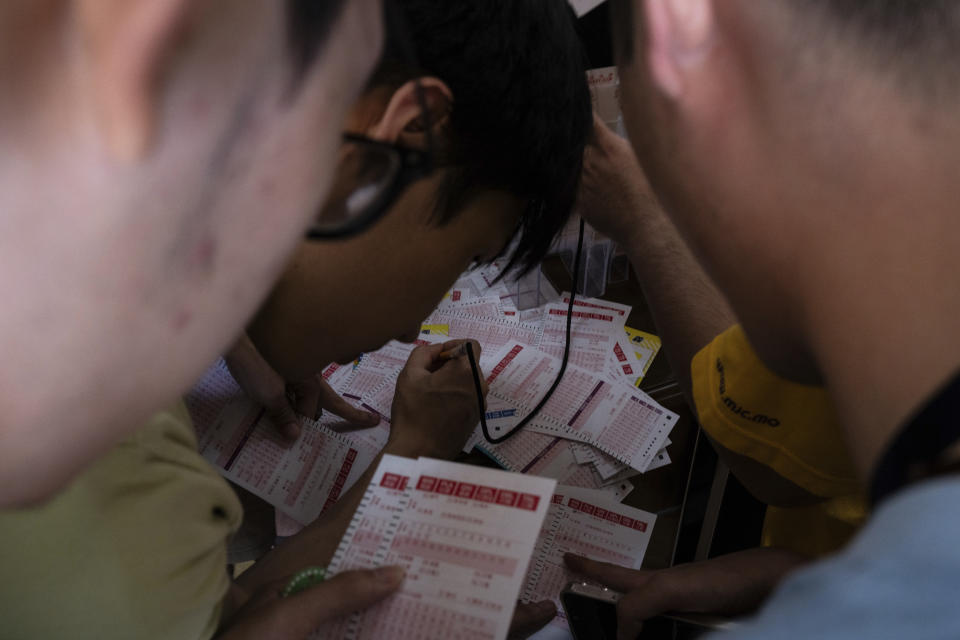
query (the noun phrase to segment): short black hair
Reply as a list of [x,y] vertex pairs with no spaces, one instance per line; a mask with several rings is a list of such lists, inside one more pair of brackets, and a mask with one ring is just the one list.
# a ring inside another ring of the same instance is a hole
[[295,78],[300,79],[316,58],[326,41],[332,26],[338,19],[347,0],[286,0],[286,11],[287,36],[294,67]]
[[420,75],[432,75],[443,81],[453,93],[453,106],[443,148],[442,165],[449,169],[433,215],[438,225],[448,222],[482,190],[502,190],[524,199],[525,207],[508,263],[510,267],[533,268],[547,253],[554,238],[570,216],[578,192],[584,148],[592,126],[591,102],[585,76],[586,63],[573,12],[564,0],[394,0],[420,68],[406,68],[390,33],[383,60],[370,84],[374,86],[395,86]]

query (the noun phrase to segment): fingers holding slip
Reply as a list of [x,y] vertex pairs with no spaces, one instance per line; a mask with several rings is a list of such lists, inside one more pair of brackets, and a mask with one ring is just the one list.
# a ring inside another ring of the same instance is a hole
[[524,640],[546,626],[557,615],[557,608],[550,600],[534,603],[518,603],[513,616],[507,640]]
[[[398,379],[392,410],[392,426],[388,451],[400,455],[451,458],[459,451],[478,423],[483,399],[478,397],[471,366],[467,357],[458,351],[468,343],[477,359],[481,353],[480,345],[475,341],[459,341],[415,348]],[[478,369],[482,397],[486,394],[482,371]]]
[[318,401],[318,409],[328,411],[340,417],[348,423],[339,431],[372,428],[380,422],[380,415],[355,407],[337,393],[321,375],[315,375]]
[[571,553],[566,553],[563,558],[567,567],[575,573],[602,584],[611,589],[624,593],[632,590],[646,587],[657,571],[642,569],[631,569],[617,565],[593,560],[586,557]]
[[282,436],[292,442],[299,437],[301,430],[300,416],[317,419],[325,409],[344,419],[354,428],[361,429],[376,426],[380,416],[355,407],[337,394],[320,374],[298,381],[285,381],[261,355],[248,337],[244,335],[223,358],[230,372],[242,390],[253,400],[263,406],[268,416]]
[[613,564],[596,561],[579,555],[569,553],[564,556],[565,565],[573,572],[616,591],[624,594],[617,604],[617,627],[619,640],[634,639],[642,630],[645,621],[670,609],[668,605],[669,596],[655,584],[655,579],[659,572],[654,570],[632,569]]
[[219,638],[226,640],[285,640],[305,638],[315,630],[355,611],[365,609],[397,591],[403,582],[404,572],[401,567],[385,567],[381,569],[343,572],[321,584],[286,598],[278,596],[286,581],[278,581],[267,585],[256,595],[228,622]]

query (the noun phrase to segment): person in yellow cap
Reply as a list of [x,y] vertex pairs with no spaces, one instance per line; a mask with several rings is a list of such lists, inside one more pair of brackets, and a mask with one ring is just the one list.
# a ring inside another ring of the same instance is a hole
[[[755,610],[787,574],[814,559],[840,549],[865,521],[867,512],[864,486],[859,482],[829,395],[822,386],[788,381],[768,369],[758,357],[729,306],[699,265],[649,190],[645,175],[628,143],[595,119],[594,136],[585,156],[581,209],[591,224],[620,242],[628,251],[663,340],[664,349],[679,382],[704,431],[726,465],[750,493],[768,505],[759,548],[659,571],[632,573],[629,580],[645,579],[644,602],[630,602],[641,619],[673,610],[733,615]],[[608,574],[613,568],[580,558],[569,558],[571,567],[585,574]]]

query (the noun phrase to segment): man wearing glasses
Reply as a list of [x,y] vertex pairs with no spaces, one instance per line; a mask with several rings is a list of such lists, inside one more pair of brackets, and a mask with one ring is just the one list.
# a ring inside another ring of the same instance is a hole
[[0,506],[37,502],[64,487],[75,474],[160,407],[173,400],[238,333],[270,287],[326,195],[333,173],[343,116],[372,70],[383,45],[381,0],[302,0],[245,2],[166,0],[67,2],[15,0],[0,7],[2,53],[0,154],[0,289],[4,302],[0,320],[0,408]]
[[[231,273],[230,290],[202,310],[219,318],[244,312],[248,286],[264,284],[282,262],[265,238],[275,232],[285,209],[311,208],[309,236],[323,241],[303,245],[255,327],[255,336],[283,373],[355,355],[405,331],[430,310],[451,282],[471,261],[493,259],[519,231],[515,260],[522,265],[537,262],[568,215],[577,187],[582,152],[590,121],[588,96],[573,21],[564,4],[520,0],[509,2],[447,3],[403,2],[412,37],[391,39],[391,54],[344,120],[338,111],[300,113],[301,129],[275,141],[267,133],[232,153],[233,140],[270,129],[272,110],[298,109],[295,87],[308,92],[314,56],[322,61],[360,41],[365,25],[377,31],[376,7],[347,3],[336,21],[325,20],[324,3],[288,3],[289,16],[274,16],[297,42],[306,23],[317,24],[313,36],[332,28],[326,44],[292,48],[293,83],[266,105],[230,83],[227,74],[216,79],[243,99],[229,138],[210,159],[209,170],[221,169],[236,193],[226,202],[242,211],[255,208],[264,216],[257,225],[251,212],[247,245],[238,241],[229,251],[209,234],[190,251],[174,255],[180,268],[208,281],[223,249],[229,266],[240,271],[246,251],[257,253],[265,271]],[[276,597],[287,576],[307,565],[325,563],[350,518],[360,491],[349,492],[326,518],[274,552],[232,587],[225,578],[224,541],[242,517],[234,495],[196,453],[183,407],[156,415],[147,426],[102,457],[62,493],[37,510],[0,514],[0,553],[4,553],[4,634],[13,637],[209,637],[218,628],[226,638],[301,638],[323,621],[370,604],[398,588],[403,574],[391,569],[348,573],[286,600]],[[415,350],[399,384],[398,401],[388,452],[411,456],[457,452],[478,418],[470,367],[463,358],[439,366],[434,349]],[[282,311],[292,278],[306,295],[298,301],[310,323],[331,306],[357,303],[372,289],[394,294],[395,307],[353,323],[335,322],[299,345],[309,351],[304,363],[284,358],[284,346],[269,329],[273,307]],[[213,108],[201,87],[173,104],[195,119]],[[139,157],[148,143],[122,128],[116,140],[118,158]],[[297,159],[309,150],[322,154],[335,149],[337,169],[298,166]],[[199,322],[194,307],[179,305],[171,321],[184,332]],[[179,163],[184,192],[167,187],[164,202],[188,199],[187,182],[198,170]],[[228,50],[237,34],[226,29],[207,46]],[[219,222],[218,200],[208,195],[202,213]],[[542,625],[554,614],[550,609],[521,611]],[[206,51],[192,22],[193,31],[177,40]],[[317,181],[332,178],[329,195],[319,207]],[[334,100],[318,86],[311,95],[322,107]],[[79,466],[93,454],[79,447],[69,459]],[[346,133],[333,143],[331,122],[345,122]],[[112,21],[94,11],[89,23],[107,29]],[[135,26],[166,16],[138,14]],[[129,356],[140,364],[152,361],[133,349]],[[318,152],[312,131],[325,133]],[[242,20],[225,8],[219,19]],[[204,350],[189,354],[192,359],[215,356]],[[263,14],[249,18],[257,24],[270,24]],[[269,71],[254,77],[270,86]],[[348,67],[336,81],[359,72]],[[130,234],[145,233],[135,220]],[[274,60],[265,46],[263,60]]]

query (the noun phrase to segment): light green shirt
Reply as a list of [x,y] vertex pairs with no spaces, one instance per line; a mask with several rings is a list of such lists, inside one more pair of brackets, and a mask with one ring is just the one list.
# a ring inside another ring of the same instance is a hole
[[61,494],[42,507],[0,513],[0,635],[5,639],[128,639],[139,638],[189,640],[210,638],[215,632],[229,581],[226,571],[226,541],[242,521],[242,508],[233,490],[197,452],[195,434],[183,403],[174,409],[154,416],[144,428],[106,454]]

